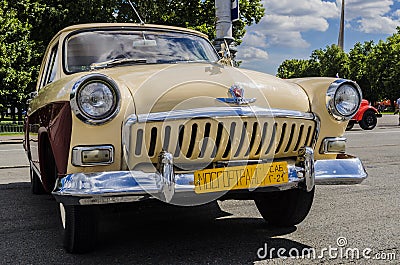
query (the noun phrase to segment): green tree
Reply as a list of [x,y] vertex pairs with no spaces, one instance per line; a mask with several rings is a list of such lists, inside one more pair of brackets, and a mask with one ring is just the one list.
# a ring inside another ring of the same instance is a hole
[[320,76],[326,76],[330,77],[339,76],[344,78],[349,76],[349,67],[348,62],[349,64],[348,56],[345,52],[336,45],[327,46],[324,50],[321,49],[313,51],[311,57],[313,61],[318,62],[320,71]]
[[319,63],[312,59],[307,60],[303,60],[293,59],[291,60],[285,60],[279,67],[277,72],[277,76],[283,78],[295,78],[306,77],[319,76]]
[[372,86],[370,81],[371,75],[370,76],[371,66],[369,63],[371,60],[371,55],[375,47],[374,42],[372,41],[368,41],[363,44],[359,43],[360,42],[356,43],[349,53],[349,68],[350,70],[349,75],[349,79],[356,81],[359,84],[363,91],[363,97],[367,99],[372,102],[376,102],[380,98],[379,91],[376,90],[376,87]]
[[338,75],[343,78],[349,76],[350,72],[349,65],[349,58],[347,54],[336,45],[332,45],[322,49],[314,50],[311,55],[309,60],[298,60],[294,59],[290,60],[286,60],[278,67],[278,71],[277,76],[282,78],[286,78],[320,76],[328,76],[333,77]]
[[4,112],[6,108],[10,107],[13,115],[16,107],[18,109],[19,119],[22,120],[22,112],[28,91],[32,91],[35,85],[34,82],[38,67],[37,63],[38,59],[41,55],[35,51],[35,42],[30,39],[30,34],[31,26],[27,19],[23,19],[31,12],[32,5],[28,0],[23,4],[17,2],[13,7],[5,0],[0,0],[0,91],[0,111]]
[[373,90],[378,91],[378,95],[380,99],[386,98],[391,99],[392,103],[394,102],[396,98],[400,96],[399,86],[400,78],[400,65],[399,61],[400,45],[400,27],[398,27],[397,32],[387,39],[386,42],[380,41],[374,48],[369,57],[367,62],[368,76]]
[[[4,109],[6,101],[12,100],[19,103],[21,109],[28,93],[35,88],[37,74],[41,60],[48,43],[55,34],[63,28],[74,24],[100,22],[139,22],[127,0],[79,0],[75,1],[59,0],[23,0],[19,1],[9,0],[0,0],[0,47],[2,56],[0,60],[0,108]],[[202,32],[208,35],[211,40],[215,37],[215,13],[214,0],[171,0],[141,1],[132,1],[146,23],[171,25],[191,28]],[[265,13],[260,0],[240,0],[241,20],[234,23],[233,35],[238,45],[245,34],[245,26],[259,22]]]
[[[34,27],[32,30],[34,39],[47,44],[52,36],[58,31],[67,26],[80,23],[103,22],[140,22],[129,4],[127,0],[80,0],[76,1],[56,0],[47,0],[45,4],[41,4],[41,11],[35,19]],[[202,32],[208,35],[210,39],[215,38],[215,9],[214,0],[169,0],[143,1],[133,0],[132,3],[137,9],[141,17],[146,23],[170,25],[191,28]],[[233,33],[236,43],[240,44],[245,32],[245,27],[260,21],[264,14],[264,9],[260,0],[240,0],[240,21],[234,22]]]

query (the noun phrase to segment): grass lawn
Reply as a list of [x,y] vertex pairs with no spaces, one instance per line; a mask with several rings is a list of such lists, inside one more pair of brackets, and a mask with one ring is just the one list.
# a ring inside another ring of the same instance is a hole
[[23,121],[19,121],[15,123],[12,122],[14,121],[6,120],[2,120],[1,122],[0,120],[0,125],[8,125],[6,124],[14,125],[12,124],[17,125],[17,124],[21,125],[22,122],[23,124]]
[[23,133],[18,133],[20,132],[15,133],[11,132],[0,132],[0,136],[22,136],[25,134]]

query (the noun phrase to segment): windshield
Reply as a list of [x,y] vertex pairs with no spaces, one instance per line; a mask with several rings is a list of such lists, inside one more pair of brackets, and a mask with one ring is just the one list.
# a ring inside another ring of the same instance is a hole
[[167,63],[190,62],[214,62],[218,60],[218,56],[209,42],[205,39],[199,36],[184,33],[153,31],[117,30],[96,30],[89,32],[81,32],[70,36],[65,43],[66,55],[65,66],[68,73],[80,72],[98,68],[115,66],[119,62],[128,63]]

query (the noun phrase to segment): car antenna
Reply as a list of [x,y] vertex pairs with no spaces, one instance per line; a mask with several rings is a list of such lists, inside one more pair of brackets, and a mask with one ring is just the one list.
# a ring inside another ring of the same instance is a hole
[[145,23],[142,19],[134,6],[130,0],[128,0],[129,3],[132,8],[139,19],[140,20],[140,24],[142,25],[146,24]]

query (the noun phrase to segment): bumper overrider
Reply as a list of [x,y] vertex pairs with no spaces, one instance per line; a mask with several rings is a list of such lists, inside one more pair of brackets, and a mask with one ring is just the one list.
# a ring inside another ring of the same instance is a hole
[[[160,198],[168,202],[177,197],[194,198],[201,195],[195,192],[194,173],[180,174],[174,174],[173,155],[164,151],[159,154],[157,169],[152,173],[140,171],[120,171],[70,174],[58,180],[52,193],[58,202],[68,205],[86,205],[105,204],[138,201],[155,197]],[[341,155],[335,160],[314,160],[313,148],[305,147],[300,149],[295,165],[288,165],[288,173],[289,179],[286,183],[253,189],[229,191],[229,193],[253,193],[292,189],[297,188],[311,191],[315,184],[330,185],[357,184],[362,182],[368,175],[359,159],[348,155]],[[225,192],[214,198],[221,197]]]

